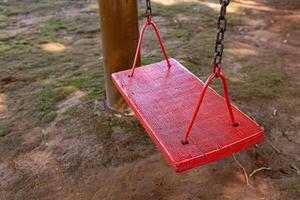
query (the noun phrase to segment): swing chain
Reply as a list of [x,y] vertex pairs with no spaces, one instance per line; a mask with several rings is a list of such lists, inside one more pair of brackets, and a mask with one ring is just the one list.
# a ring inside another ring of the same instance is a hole
[[146,0],[146,16],[148,20],[151,18],[152,10],[151,4],[151,0]]
[[220,70],[221,66],[224,47],[224,37],[227,26],[226,11],[226,9],[230,2],[230,0],[220,0],[221,7],[220,10],[220,14],[218,18],[218,22],[217,31],[216,41],[214,53],[213,68],[213,72],[216,73],[216,71],[220,72]]

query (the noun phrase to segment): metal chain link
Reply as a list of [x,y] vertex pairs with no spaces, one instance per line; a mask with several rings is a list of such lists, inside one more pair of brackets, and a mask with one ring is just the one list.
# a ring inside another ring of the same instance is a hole
[[216,39],[214,58],[213,63],[216,67],[217,68],[219,68],[222,62],[222,59],[224,47],[224,37],[227,26],[226,11],[226,9],[230,2],[230,0],[220,0],[221,7],[220,10],[220,14],[218,18],[217,34]]
[[149,18],[150,18],[152,13],[151,0],[146,0],[146,17]]

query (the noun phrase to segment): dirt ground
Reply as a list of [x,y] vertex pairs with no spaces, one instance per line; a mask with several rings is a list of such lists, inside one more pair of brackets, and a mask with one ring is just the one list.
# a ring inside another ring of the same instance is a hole
[[[103,75],[98,7],[96,0],[8,0],[0,1],[0,200],[39,199],[67,199],[119,200],[123,199],[146,200],[240,199],[246,200],[267,199],[273,200],[300,199],[300,75],[298,58],[300,57],[300,2],[290,0],[233,0],[228,8],[229,24],[225,45],[224,72],[227,76],[233,102],[265,128],[266,139],[256,146],[235,155],[250,178],[247,185],[244,172],[231,156],[210,164],[176,175],[169,167],[134,116],[125,116],[111,111],[106,107]],[[200,78],[205,79],[208,75],[212,58],[218,8],[218,1],[208,0],[153,0],[154,19],[158,24],[170,55],[181,62]],[[162,59],[158,46],[154,41],[153,33],[147,33],[143,53],[143,63],[149,63]],[[144,3],[140,0],[140,20],[143,21]],[[216,82],[213,87],[220,92],[221,86]]]

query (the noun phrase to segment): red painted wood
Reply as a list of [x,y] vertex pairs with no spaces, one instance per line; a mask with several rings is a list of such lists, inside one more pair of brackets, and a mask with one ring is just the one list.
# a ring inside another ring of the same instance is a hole
[[203,82],[192,74],[174,59],[170,59],[171,67],[169,69],[165,61],[137,68],[133,77],[128,77],[130,70],[114,73],[112,76],[114,83],[134,112],[148,133],[173,169],[177,172],[181,172],[200,165],[211,162],[254,145],[264,138],[263,129],[257,124],[243,113],[233,106],[233,112],[239,127],[232,126],[224,98],[216,93],[213,89],[208,88],[203,103],[189,137],[189,143],[184,145],[181,143],[182,137],[186,129],[194,111],[200,92],[203,87]]

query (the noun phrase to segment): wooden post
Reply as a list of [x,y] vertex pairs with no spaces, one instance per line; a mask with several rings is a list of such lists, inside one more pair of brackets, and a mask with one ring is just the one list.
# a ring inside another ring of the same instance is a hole
[[112,109],[116,111],[123,112],[128,108],[124,100],[114,86],[111,79],[111,74],[118,71],[129,69],[132,65],[138,40],[139,35],[138,24],[138,9],[137,0],[98,0],[99,3],[100,19],[102,38],[102,47],[104,64],[105,84],[106,89],[107,105]]

